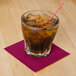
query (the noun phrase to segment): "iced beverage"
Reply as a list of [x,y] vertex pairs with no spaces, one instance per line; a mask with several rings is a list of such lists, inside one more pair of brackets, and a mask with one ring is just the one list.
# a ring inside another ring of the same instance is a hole
[[52,15],[53,14],[47,11],[30,11],[25,13],[24,13],[21,18],[22,30],[25,43],[25,49],[27,53],[28,54],[32,56],[38,57],[42,57],[46,56],[50,53],[51,49],[52,42],[54,38],[57,31],[58,27],[59,20],[57,16],[54,16],[50,22],[49,19]]

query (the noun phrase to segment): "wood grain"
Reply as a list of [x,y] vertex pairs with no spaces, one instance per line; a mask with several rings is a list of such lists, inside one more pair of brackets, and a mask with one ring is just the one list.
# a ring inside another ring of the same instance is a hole
[[32,72],[29,68],[25,66],[20,62],[16,59],[7,53],[3,48],[10,45],[15,43],[23,39],[21,28],[21,15],[25,12],[31,10],[46,10],[54,12],[57,8],[62,2],[61,0],[0,0],[0,76],[76,76],[76,58],[75,60],[76,56],[76,0],[64,0],[64,5],[61,9],[57,14],[57,16],[58,16],[60,20],[59,27],[57,34],[54,40],[54,43],[59,46],[63,49],[72,54],[68,56],[49,66],[48,66],[45,68],[36,73]]

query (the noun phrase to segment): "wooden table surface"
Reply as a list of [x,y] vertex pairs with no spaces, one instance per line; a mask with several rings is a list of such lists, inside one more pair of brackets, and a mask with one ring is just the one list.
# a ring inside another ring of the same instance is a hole
[[32,71],[27,67],[20,62],[12,56],[5,51],[4,49],[5,47],[13,44],[21,40],[23,40],[23,37],[21,29],[21,19],[20,19],[22,14],[27,11],[32,10],[46,10],[50,11],[55,12],[55,11],[59,6],[62,2],[62,0],[0,0],[0,76],[76,76],[76,0],[64,0],[64,5],[61,9],[57,14],[57,16],[58,16],[60,20],[59,27],[58,31],[54,40],[54,43],[63,49],[70,53],[70,55],[58,61],[51,65],[50,65],[43,69],[37,72],[36,73]]

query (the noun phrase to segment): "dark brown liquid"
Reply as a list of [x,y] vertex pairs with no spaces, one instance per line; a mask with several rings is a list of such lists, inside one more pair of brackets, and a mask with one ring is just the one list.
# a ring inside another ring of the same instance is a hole
[[[48,51],[50,49],[50,47],[57,31],[57,30],[58,27],[55,28],[51,30],[47,29],[46,26],[42,27],[41,28],[45,28],[40,30],[35,30],[31,28],[31,27],[29,28],[28,26],[30,26],[30,25],[23,24],[23,22],[22,22],[22,31],[23,31],[23,35],[25,40],[25,47],[28,51],[31,51],[32,53],[36,53],[37,55],[38,53],[44,53],[45,51]],[[54,26],[57,22],[55,21],[55,19],[52,19],[53,22],[54,23],[54,25],[50,23],[49,23],[49,28],[50,28],[50,26]],[[24,20],[24,23],[27,23],[27,20]],[[34,25],[36,27],[36,24]],[[33,26],[33,25],[32,26]],[[38,26],[38,25],[37,25]],[[34,27],[33,27],[34,28]],[[38,28],[38,27],[37,27]],[[40,28],[40,27],[39,28]]]
[[29,47],[29,51],[36,53],[43,53],[46,49],[48,52],[48,48],[49,49],[52,42],[56,33],[57,29],[58,28],[56,28],[52,30],[45,30],[39,31],[41,30],[37,31],[38,30],[35,31],[34,29],[34,31],[28,28],[24,25],[22,23],[22,29],[25,41],[26,41],[26,48]]

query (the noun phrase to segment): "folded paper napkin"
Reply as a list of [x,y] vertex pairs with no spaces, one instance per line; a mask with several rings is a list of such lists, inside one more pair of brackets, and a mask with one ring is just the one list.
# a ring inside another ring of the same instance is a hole
[[49,65],[53,63],[66,56],[70,54],[69,53],[63,50],[54,44],[52,44],[52,50],[50,54],[48,56],[40,58],[33,57],[29,55],[25,52],[24,44],[24,40],[23,40],[19,42],[5,48],[5,50],[17,59],[21,62],[32,70],[32,71],[36,72]]

